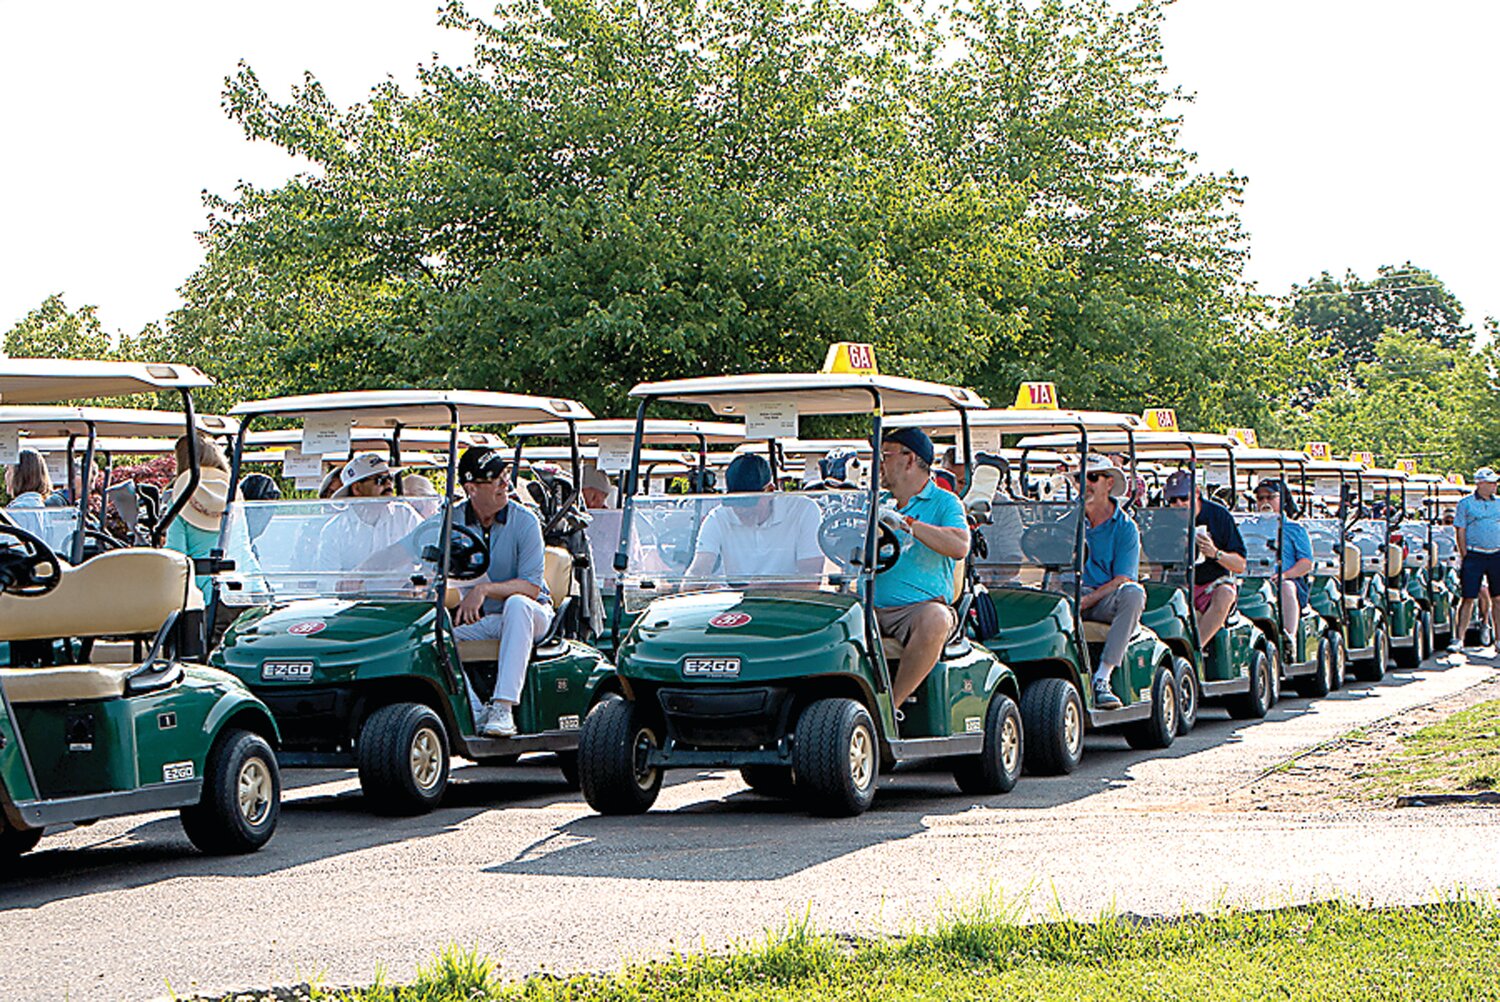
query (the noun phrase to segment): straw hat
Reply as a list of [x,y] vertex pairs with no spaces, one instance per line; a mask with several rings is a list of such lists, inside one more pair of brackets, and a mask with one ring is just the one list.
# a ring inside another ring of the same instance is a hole
[[[210,532],[218,532],[230,493],[229,476],[227,472],[214,468],[205,467],[200,470],[200,481],[196,489],[180,512],[180,517],[193,527]],[[190,472],[184,472],[177,477],[172,486],[172,497],[179,497],[186,488],[190,476]]]

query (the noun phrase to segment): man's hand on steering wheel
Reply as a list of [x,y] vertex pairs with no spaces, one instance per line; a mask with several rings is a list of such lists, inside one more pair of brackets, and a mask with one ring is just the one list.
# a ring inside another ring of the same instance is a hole
[[[62,565],[55,553],[41,538],[14,525],[0,524],[0,592],[23,597],[39,597],[55,589],[61,580]],[[19,545],[3,543],[6,538],[15,539]]]

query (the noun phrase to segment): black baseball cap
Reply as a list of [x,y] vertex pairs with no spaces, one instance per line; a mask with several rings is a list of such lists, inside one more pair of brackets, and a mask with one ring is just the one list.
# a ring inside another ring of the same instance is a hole
[[897,444],[909,450],[925,463],[930,465],[934,462],[935,448],[930,438],[921,428],[905,427],[886,432],[882,437],[882,441]]
[[485,446],[469,447],[461,456],[457,468],[458,480],[460,484],[496,480],[505,472],[509,464],[503,454],[496,450]]

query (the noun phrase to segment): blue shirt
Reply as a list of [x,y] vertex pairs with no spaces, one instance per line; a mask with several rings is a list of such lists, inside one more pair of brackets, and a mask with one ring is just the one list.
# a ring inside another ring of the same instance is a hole
[[[903,550],[893,568],[875,577],[874,604],[878,609],[934,600],[952,602],[956,560],[942,556],[907,533],[897,533]],[[934,482],[930,481],[898,511],[921,522],[942,527],[967,528],[968,524],[961,501],[953,494],[938,487]]]
[[[1281,573],[1287,572],[1301,559],[1313,560],[1314,556],[1309,534],[1303,526],[1293,521],[1286,520],[1282,529],[1283,550],[1280,565]],[[1309,579],[1305,576],[1291,580],[1296,588],[1299,601],[1302,605],[1307,605],[1309,594]]]
[[[545,549],[539,521],[530,510],[514,501],[509,501],[496,515],[488,529],[483,527],[466,502],[461,502],[454,513],[454,524],[468,527],[486,540],[489,551],[489,565],[485,576],[488,581],[495,583],[519,579],[535,584],[540,588],[539,603],[550,603],[550,594],[545,581]],[[490,598],[485,601],[483,611],[487,614],[499,614],[503,609],[503,600]],[[454,582],[462,588],[465,582]]]
[[1486,501],[1474,494],[1464,497],[1458,502],[1455,512],[1455,526],[1464,530],[1466,547],[1470,550],[1481,551],[1500,551],[1500,492]]
[[1089,524],[1085,518],[1085,540],[1087,547],[1087,560],[1083,569],[1082,584],[1085,589],[1098,588],[1117,577],[1138,578],[1140,549],[1138,526],[1125,512],[1119,502],[1115,500],[1113,514],[1097,526]]

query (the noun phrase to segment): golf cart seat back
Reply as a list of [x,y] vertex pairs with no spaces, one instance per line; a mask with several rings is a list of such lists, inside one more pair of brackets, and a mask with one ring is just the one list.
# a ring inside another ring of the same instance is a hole
[[1404,560],[1404,554],[1400,546],[1392,545],[1387,550],[1385,565],[1385,574],[1388,579],[1393,579],[1399,576],[1403,568]]
[[125,695],[127,680],[138,668],[136,664],[93,664],[89,665],[33,668],[8,668],[0,669],[6,692],[12,704],[67,702],[118,698]]
[[1351,543],[1344,546],[1341,573],[1343,582],[1353,582],[1358,580],[1361,572],[1361,555],[1359,547]]
[[1103,644],[1107,639],[1110,624],[1091,620],[1082,620],[1084,642],[1091,644]]
[[173,614],[203,609],[203,596],[193,582],[192,564],[186,556],[173,550],[131,548],[107,552],[77,566],[63,565],[59,585],[47,595],[31,598],[0,596],[0,641],[41,640],[68,637],[147,636],[156,634]]

